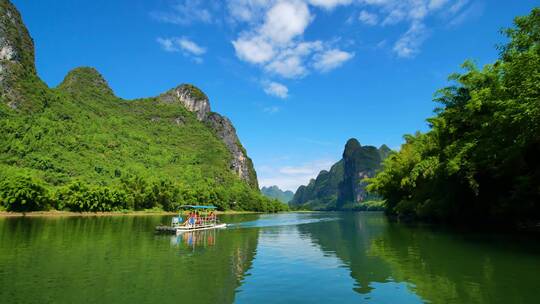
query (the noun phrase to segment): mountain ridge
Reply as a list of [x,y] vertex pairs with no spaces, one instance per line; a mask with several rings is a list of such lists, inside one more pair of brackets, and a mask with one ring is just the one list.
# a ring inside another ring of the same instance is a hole
[[[103,208],[120,208],[135,209],[159,207],[170,209],[181,203],[212,203],[223,209],[275,210],[283,208],[261,196],[256,173],[230,119],[211,111],[208,96],[192,84],[182,84],[154,97],[127,100],[116,96],[104,77],[93,67],[80,67],[70,70],[58,86],[50,88],[36,75],[33,42],[17,10],[10,1],[0,0],[0,127],[3,131],[0,135],[0,182],[4,188],[0,190],[0,204],[23,204],[16,208],[26,209],[61,208],[104,211]],[[81,200],[80,195],[97,195],[105,207],[87,206],[87,200]],[[21,186],[39,189],[32,198],[24,197],[15,198]],[[74,200],[70,206],[56,206],[61,196],[66,201]],[[22,206],[27,201],[32,201],[33,206]]]
[[267,197],[276,199],[284,203],[288,203],[293,197],[295,193],[289,190],[282,191],[278,186],[274,185],[275,186],[263,187],[261,189],[261,193]]
[[322,170],[315,179],[310,180],[308,184],[299,187],[289,205],[294,208],[303,208],[319,210],[340,210],[357,208],[359,204],[374,197],[365,191],[366,184],[363,179],[369,177],[373,177],[381,165],[382,160],[393,152],[385,144],[378,148],[371,146],[362,146],[357,139],[352,138],[347,141],[345,146],[342,159],[337,162],[328,170]]

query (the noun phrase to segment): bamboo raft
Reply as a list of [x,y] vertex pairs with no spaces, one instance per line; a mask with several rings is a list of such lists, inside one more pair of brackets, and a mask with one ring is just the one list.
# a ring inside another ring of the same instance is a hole
[[[156,232],[161,233],[174,233],[178,234],[183,232],[192,231],[205,230],[219,228],[225,228],[227,224],[219,222],[213,211],[217,207],[213,206],[185,205],[187,206],[181,206],[181,209],[193,210],[191,214],[190,212],[190,217],[184,222],[180,213],[178,217],[173,217],[172,221],[170,226],[162,225],[158,225],[155,229]],[[203,215],[203,216],[198,215],[200,210],[204,214],[210,209],[210,216]],[[197,215],[195,217],[195,211]]]

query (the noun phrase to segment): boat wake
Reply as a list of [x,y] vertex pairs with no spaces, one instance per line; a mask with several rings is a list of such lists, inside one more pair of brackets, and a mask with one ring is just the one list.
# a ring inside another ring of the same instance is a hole
[[310,224],[321,222],[332,221],[338,220],[340,218],[336,217],[327,216],[321,217],[313,217],[312,215],[292,214],[281,214],[279,215],[262,215],[259,219],[252,221],[237,223],[232,223],[227,225],[228,230],[229,229],[254,228],[271,227],[288,226]]

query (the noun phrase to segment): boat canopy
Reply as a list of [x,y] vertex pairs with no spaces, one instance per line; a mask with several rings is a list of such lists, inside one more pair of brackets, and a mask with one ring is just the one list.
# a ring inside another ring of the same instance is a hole
[[179,208],[188,209],[217,209],[217,207],[210,205],[184,205]]

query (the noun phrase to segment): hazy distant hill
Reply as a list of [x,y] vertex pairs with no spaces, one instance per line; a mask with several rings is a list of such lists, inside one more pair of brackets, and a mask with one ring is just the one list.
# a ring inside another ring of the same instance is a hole
[[295,193],[289,190],[284,191],[282,190],[277,186],[272,186],[270,187],[264,187],[261,189],[261,193],[267,197],[272,198],[278,199],[280,201],[284,203],[288,203],[293,197]]
[[388,156],[392,151],[385,144],[378,148],[371,146],[361,146],[357,139],[350,139],[346,144],[342,159],[332,166],[329,171],[324,170],[320,172],[316,179],[312,179],[308,185],[299,187],[289,205],[292,207],[297,207],[320,210],[329,209],[333,210],[348,209],[370,198],[365,189],[365,183],[361,180],[366,177],[372,177],[380,167],[382,160]]

